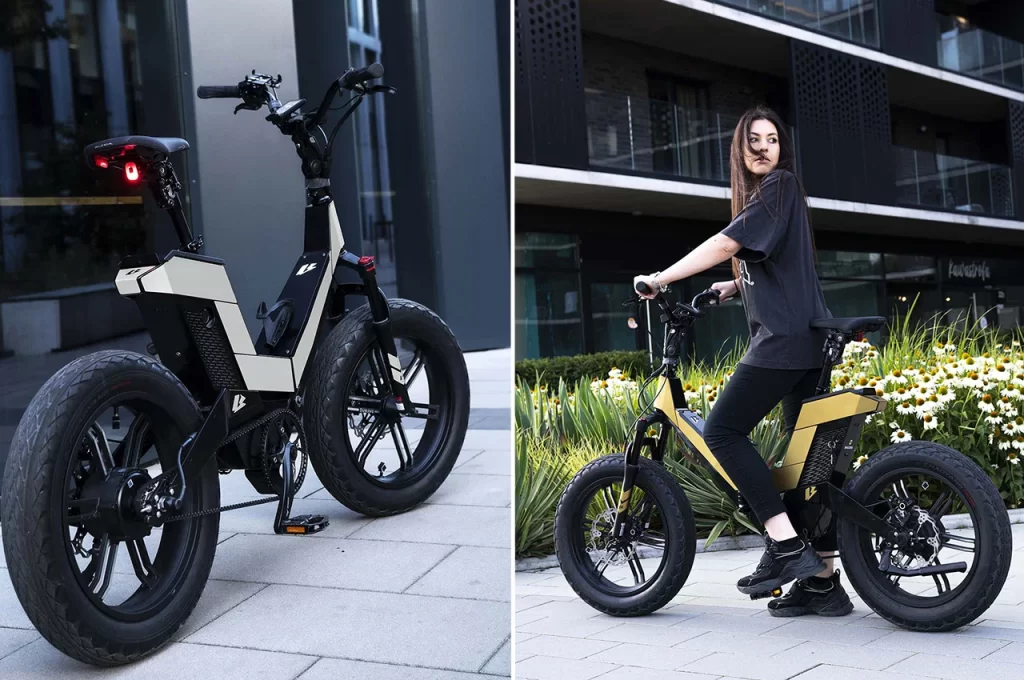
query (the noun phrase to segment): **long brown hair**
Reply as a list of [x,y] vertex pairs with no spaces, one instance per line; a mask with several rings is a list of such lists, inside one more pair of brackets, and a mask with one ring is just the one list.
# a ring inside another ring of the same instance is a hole
[[[744,153],[754,156],[764,156],[752,148],[749,141],[751,126],[755,121],[766,120],[772,123],[778,132],[780,154],[776,169],[786,170],[794,174],[806,210],[815,264],[817,259],[813,228],[810,227],[810,212],[807,206],[807,197],[800,181],[796,176],[794,150],[788,128],[774,111],[764,105],[758,105],[746,111],[740,119],[735,129],[730,149],[731,214],[734,219],[753,198],[760,200],[760,185],[762,177],[756,175],[748,169],[744,160]],[[740,275],[738,258],[732,257],[732,271],[734,279],[738,279]],[[780,191],[777,198],[781,201],[782,195]]]

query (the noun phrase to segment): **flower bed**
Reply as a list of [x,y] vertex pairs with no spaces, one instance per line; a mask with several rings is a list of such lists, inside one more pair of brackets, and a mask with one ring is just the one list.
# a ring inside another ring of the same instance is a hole
[[[868,418],[858,445],[855,469],[876,452],[893,443],[925,438],[961,451],[981,466],[995,482],[1009,508],[1024,505],[1024,474],[1019,463],[1024,451],[1024,354],[1019,339],[1001,340],[995,333],[974,328],[958,334],[948,327],[910,329],[897,321],[885,347],[880,349],[864,341],[847,344],[842,363],[832,370],[833,389],[872,387],[889,402],[885,412]],[[623,450],[639,414],[638,399],[646,406],[654,401],[656,384],[640,385],[619,369],[612,369],[606,377],[580,380],[571,386],[560,380],[556,386],[517,384],[515,403],[517,435],[516,525],[518,557],[551,553],[550,527],[559,495],[576,471],[592,458]],[[723,532],[734,534],[755,530],[753,525],[713,483],[703,469],[682,461],[676,437],[669,438],[668,467],[678,477],[693,505],[699,533],[713,539]],[[741,353],[736,351],[712,365],[683,366],[680,375],[689,407],[707,417]],[[781,460],[787,444],[779,406],[756,427],[751,437],[769,466]]]

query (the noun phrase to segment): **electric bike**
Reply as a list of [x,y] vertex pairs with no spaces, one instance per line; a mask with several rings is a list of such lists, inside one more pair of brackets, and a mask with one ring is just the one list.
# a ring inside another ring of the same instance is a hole
[[[883,618],[912,631],[948,631],[972,622],[994,602],[1007,577],[1013,550],[1009,519],[997,488],[977,464],[953,449],[926,441],[899,442],[874,454],[853,474],[852,465],[861,430],[868,417],[885,411],[886,402],[873,387],[830,391],[832,367],[840,361],[847,343],[884,325],[884,317],[815,319],[810,327],[827,330],[824,362],[814,397],[804,399],[783,460],[772,469],[774,481],[799,532],[812,541],[835,528],[841,560],[851,584],[867,606]],[[677,375],[684,338],[692,325],[720,300],[717,290],[706,290],[687,303],[671,304],[662,293],[653,298],[665,327],[663,362],[650,379],[657,379],[655,401],[638,420],[626,453],[600,457],[582,468],[564,490],[556,510],[555,544],[561,570],[577,594],[596,610],[615,616],[644,616],[666,605],[686,582],[696,554],[695,520],[685,491],[665,465],[667,438],[675,431],[691,464],[704,466],[715,484],[749,516],[749,508],[703,438],[704,419],[687,405],[685,392]],[[751,599],[782,595],[781,589],[749,592]],[[637,291],[647,294],[651,289],[641,282]]]
[[[448,476],[461,450],[469,417],[469,380],[462,353],[452,332],[436,314],[413,301],[386,298],[377,285],[374,260],[346,250],[329,183],[333,138],[365,97],[395,90],[369,82],[384,75],[380,64],[350,70],[331,84],[317,110],[303,114],[304,99],[278,102],[280,78],[254,72],[234,86],[199,86],[197,97],[241,100],[234,111],[268,109],[266,120],[290,137],[301,161],[306,191],[304,248],[274,305],[259,305],[260,334],[253,344],[222,260],[200,254],[203,239],[192,236],[180,199],[181,186],[168,157],[190,147],[184,139],[131,136],[99,141],[85,148],[86,161],[95,170],[121,173],[127,182],[145,183],[176,229],[181,247],[164,255],[148,254],[124,258],[115,279],[118,292],[136,303],[152,339],[148,356],[121,350],[100,351],[73,361],[49,379],[32,400],[15,433],[3,480],[2,530],[5,555],[14,589],[30,620],[50,643],[78,661],[108,666],[135,662],[166,643],[194,610],[209,576],[218,540],[219,513],[262,503],[278,503],[274,527],[277,534],[306,535],[325,530],[329,521],[321,515],[292,515],[292,501],[311,463],[323,486],[346,507],[373,518],[405,512],[425,501]],[[240,470],[259,498],[221,508],[219,474]],[[344,90],[352,95],[329,136],[321,126],[336,96]],[[360,283],[339,283],[337,274],[346,269],[357,273]],[[345,304],[364,297],[366,305]]]

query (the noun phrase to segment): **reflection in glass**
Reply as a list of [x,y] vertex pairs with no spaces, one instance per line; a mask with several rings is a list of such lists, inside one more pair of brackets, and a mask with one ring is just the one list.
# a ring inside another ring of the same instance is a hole
[[515,267],[560,268],[578,269],[579,265],[579,247],[576,235],[549,233],[517,232],[516,239]]
[[590,304],[593,333],[593,352],[617,350],[633,350],[637,348],[637,331],[630,328],[627,323],[630,316],[636,313],[636,308],[624,307],[622,303],[633,296],[631,282],[619,283],[594,283],[590,285],[591,300]]
[[903,204],[1006,216],[1013,216],[1012,173],[1011,167],[901,147],[893,147],[898,202]]
[[581,354],[583,350],[582,313],[580,306],[580,285],[578,273],[565,272],[517,271],[515,299],[516,305],[516,326],[515,337],[516,359]]
[[936,22],[938,35],[937,44],[939,66],[978,78],[1021,89],[1024,78],[1024,44],[972,26],[964,18],[936,14]]
[[117,262],[127,254],[154,250],[152,222],[159,212],[142,198],[142,190],[86,167],[81,154],[84,145],[111,136],[130,134],[182,135],[180,96],[175,92],[146,92],[142,83],[169,78],[175,60],[167,53],[173,40],[165,1],[107,0],[51,0],[47,13],[37,12],[40,3],[8,3],[0,11],[0,20],[6,27],[0,50],[0,299],[91,285],[109,286]]
[[882,279],[882,255],[878,253],[871,253],[819,250],[817,254],[817,274],[822,278]]
[[806,29],[825,33],[861,44],[878,47],[878,20],[875,0],[716,0],[721,3],[738,7],[776,19],[792,23]]

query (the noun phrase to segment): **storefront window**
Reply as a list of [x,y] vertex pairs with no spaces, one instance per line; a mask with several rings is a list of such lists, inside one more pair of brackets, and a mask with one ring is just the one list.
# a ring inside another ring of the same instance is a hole
[[[58,294],[63,289],[94,284],[111,285],[116,264],[127,254],[154,249],[153,221],[163,218],[138,186],[130,190],[120,178],[87,168],[81,151],[87,144],[117,135],[183,136],[179,88],[165,86],[176,79],[174,32],[168,21],[170,0],[139,2],[135,0],[54,0],[15,3],[0,9],[0,20],[5,26],[0,47],[0,301],[36,293]],[[187,187],[187,179],[179,163],[179,178]],[[148,82],[163,83],[163,87],[145,88]]]
[[937,281],[937,267],[936,258],[928,256],[893,254],[886,253],[884,257],[885,277],[887,281]]
[[629,327],[628,320],[636,308],[624,307],[622,303],[634,296],[630,282],[619,283],[594,283],[590,285],[591,303],[591,314],[593,338],[593,351],[598,352],[617,350],[633,350],[637,348],[637,331]]
[[870,253],[818,250],[817,272],[820,278],[882,279],[882,255],[878,253]]
[[516,359],[581,354],[583,350],[583,313],[581,305],[578,241],[576,236],[563,234],[516,233],[516,284],[515,288],[516,318],[515,341]]

